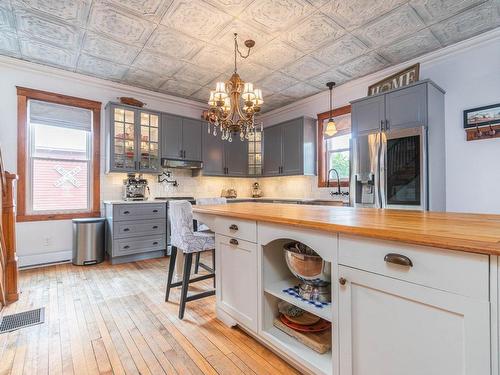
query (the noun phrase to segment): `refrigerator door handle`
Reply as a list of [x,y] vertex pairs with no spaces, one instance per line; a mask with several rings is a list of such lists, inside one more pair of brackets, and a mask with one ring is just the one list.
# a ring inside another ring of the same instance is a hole
[[378,199],[380,208],[386,208],[385,195],[385,176],[386,178],[385,169],[385,163],[386,147],[387,149],[386,142],[386,137],[384,131],[379,134],[379,148],[377,168],[378,178],[377,177],[378,191],[377,195]]

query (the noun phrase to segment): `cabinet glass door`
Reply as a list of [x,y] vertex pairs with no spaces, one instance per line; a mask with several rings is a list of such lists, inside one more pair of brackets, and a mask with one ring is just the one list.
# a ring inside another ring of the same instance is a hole
[[114,130],[113,134],[114,138],[113,142],[114,146],[112,164],[113,162],[113,169],[134,170],[135,168],[135,156],[136,152],[135,141],[135,111],[122,108],[114,108],[113,115]]
[[262,144],[261,140],[262,135],[261,131],[257,130],[254,132],[249,133],[248,146],[248,175],[262,175],[262,150],[261,146]]
[[139,170],[157,170],[159,167],[159,115],[157,114],[140,111],[140,141]]

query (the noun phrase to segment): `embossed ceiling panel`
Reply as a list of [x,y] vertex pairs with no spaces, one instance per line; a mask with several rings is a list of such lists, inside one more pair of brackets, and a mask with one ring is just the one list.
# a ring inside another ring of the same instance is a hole
[[305,52],[311,51],[316,49],[323,44],[338,38],[344,34],[345,30],[337,24],[330,18],[323,14],[319,13],[320,14],[315,14],[303,22],[298,25],[290,32],[288,36],[290,44]]
[[178,32],[174,30],[160,25],[156,29],[148,41],[145,47],[155,52],[155,53],[168,55],[177,58],[182,59],[191,57],[205,45],[205,43]]
[[392,65],[400,63],[500,26],[500,0],[165,0],[0,0],[0,54],[183,97],[188,97],[205,103],[216,81],[227,80],[233,72],[233,34],[238,32],[240,49],[245,53],[244,40],[253,39],[256,43],[249,59],[238,58],[238,71],[242,78],[263,89],[265,103],[262,111],[273,109],[326,89],[325,82],[335,81],[337,85]]
[[428,53],[441,47],[440,43],[430,31],[426,29],[414,35],[409,38],[393,44],[391,44],[378,50],[378,53],[392,62],[405,61],[413,58],[424,53]]
[[317,59],[330,66],[337,66],[345,62],[361,55],[368,51],[368,47],[358,39],[349,34],[336,41],[317,50],[313,55]]
[[215,35],[234,18],[231,16],[219,10],[211,5],[200,0],[175,0],[174,2],[163,18],[162,24],[168,26],[192,36],[204,40],[208,40]]
[[69,23],[76,25],[83,25],[86,23],[91,1],[89,0],[16,0],[12,0],[12,2],[16,8],[24,8],[39,11],[51,16],[59,18]]
[[84,42],[82,47],[82,51],[90,55],[109,60],[121,64],[130,65],[140,51],[140,48],[120,43],[89,31],[86,34]]
[[361,39],[367,41],[371,47],[376,47],[388,44],[399,38],[403,38],[421,29],[425,26],[423,22],[412,8],[407,5],[403,5],[371,23],[355,31],[355,34]]
[[125,11],[109,3],[95,3],[92,8],[89,20],[89,28],[113,38],[124,43],[131,44],[144,44],[153,30],[154,26],[148,21]]

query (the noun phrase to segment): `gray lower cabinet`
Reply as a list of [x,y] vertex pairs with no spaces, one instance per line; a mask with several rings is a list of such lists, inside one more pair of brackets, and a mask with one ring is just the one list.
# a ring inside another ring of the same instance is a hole
[[225,140],[221,140],[219,135],[214,137],[213,134],[203,131],[203,175],[208,176],[217,176],[244,177],[248,175],[248,141],[240,141],[239,136],[233,138],[232,142]]
[[429,125],[430,103],[435,91],[444,93],[445,92],[430,80],[422,80],[408,86],[396,89],[391,91],[360,99],[352,102],[352,110],[351,114],[352,124],[352,133],[354,136],[358,134],[367,134],[379,131],[387,131],[405,128],[410,128]]
[[291,175],[316,175],[316,120],[308,117],[300,117],[264,129],[263,142],[263,175],[268,176]]
[[163,256],[167,248],[167,218],[166,203],[125,203],[105,203],[105,209],[107,221],[106,247],[109,258],[112,264],[127,262],[136,260],[153,258]]
[[191,160],[198,161],[202,161],[202,124],[201,120],[196,120],[168,114],[162,114],[162,122],[161,126],[162,130],[161,155],[162,158]]

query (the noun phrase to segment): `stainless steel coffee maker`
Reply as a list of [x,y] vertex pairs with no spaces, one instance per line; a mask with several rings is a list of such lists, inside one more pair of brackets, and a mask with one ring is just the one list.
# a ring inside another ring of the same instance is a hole
[[123,199],[127,201],[140,201],[148,199],[149,193],[148,181],[142,177],[142,174],[137,175],[134,173],[127,174],[127,178],[123,180]]

